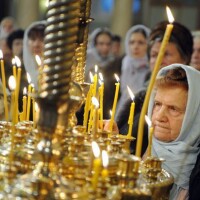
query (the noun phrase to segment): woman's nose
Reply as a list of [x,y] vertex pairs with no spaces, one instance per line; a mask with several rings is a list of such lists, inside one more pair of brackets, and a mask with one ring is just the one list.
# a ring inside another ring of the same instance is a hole
[[159,110],[157,111],[156,116],[156,120],[161,121],[166,121],[167,117],[166,112],[166,107],[162,106],[161,106]]

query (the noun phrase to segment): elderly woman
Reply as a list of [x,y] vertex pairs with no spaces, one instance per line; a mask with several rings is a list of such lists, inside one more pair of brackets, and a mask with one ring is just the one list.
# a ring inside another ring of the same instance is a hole
[[[199,127],[200,121],[200,101],[199,86],[200,72],[189,66],[178,64],[173,64],[169,66],[162,68],[159,72],[156,79],[155,87],[151,95],[149,103],[148,116],[151,118],[154,129],[152,147],[152,155],[160,158],[164,158],[165,160],[162,167],[172,174],[174,177],[175,181],[170,193],[170,200],[183,200],[188,199],[189,180],[191,172],[194,167],[197,157],[200,151],[199,147],[200,141],[200,131]],[[104,129],[108,131],[109,122],[105,121]],[[116,123],[112,131],[118,131]]]
[[[164,67],[174,63],[179,63],[189,65],[193,49],[192,50],[193,44],[193,39],[191,34],[189,30],[184,26],[178,22],[174,22],[174,26],[172,32],[169,42],[166,47],[165,53],[160,68]],[[163,37],[165,32],[166,26],[168,22],[163,21],[157,24],[153,29],[149,37],[149,65],[151,70],[153,70],[159,51]],[[132,132],[134,137],[137,137],[138,123],[143,102],[146,92],[146,88],[148,84],[148,79],[151,74],[148,75],[146,83],[144,86],[144,89],[139,92],[135,95],[135,104],[136,104],[133,130]],[[128,127],[127,123],[131,101],[132,100],[128,100],[125,105],[120,114],[118,119],[116,121],[120,130],[120,133],[127,133]],[[142,151],[144,154],[148,141],[147,128],[144,135],[144,139]],[[135,141],[131,143],[131,151],[134,155],[135,147]]]
[[191,173],[196,161],[197,156],[199,152],[200,134],[199,123],[200,125],[200,104],[199,85],[200,73],[196,70],[189,66],[178,64],[174,64],[160,70],[156,79],[155,89],[152,93],[149,104],[148,114],[152,121],[154,129],[152,149],[152,155],[158,157],[164,158],[163,168],[172,173],[175,179],[173,187],[170,194],[170,199],[188,199],[189,179]]

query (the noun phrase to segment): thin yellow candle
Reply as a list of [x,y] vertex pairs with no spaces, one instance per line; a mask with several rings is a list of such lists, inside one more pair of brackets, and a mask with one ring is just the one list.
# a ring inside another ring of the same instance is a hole
[[22,121],[25,121],[26,119],[27,104],[27,89],[28,88],[24,87],[23,92],[23,108],[22,117]]
[[15,59],[17,67],[17,74],[16,85],[15,96],[16,94],[15,101],[15,111],[16,109],[15,114],[16,112],[15,120],[17,124],[18,121],[18,114],[19,116],[18,106],[19,92],[20,88],[21,72],[21,63],[20,59],[16,56],[15,55]]
[[100,85],[99,90],[99,94],[100,108],[100,126],[102,132],[103,130],[103,103],[104,91],[104,87],[103,76],[100,72],[99,74],[99,79],[100,77],[99,81]]
[[93,90],[93,76],[91,72],[89,73],[90,75],[91,82],[89,90],[87,94],[87,96],[85,102],[84,113],[84,117],[83,126],[87,129],[88,118],[89,114],[90,107],[92,94]]
[[93,96],[96,97],[97,88],[98,78],[97,74],[98,70],[98,66],[96,64],[95,66],[95,74],[93,78],[94,82]]
[[102,151],[102,159],[103,169],[101,173],[102,181],[105,182],[109,175],[108,169],[107,168],[109,163],[109,159],[107,151],[103,150]]
[[149,83],[145,98],[142,109],[139,122],[137,139],[136,150],[136,156],[140,157],[141,156],[142,144],[143,140],[144,124],[144,119],[146,114],[149,101],[151,92],[153,88],[156,77],[157,74],[160,68],[160,66],[162,62],[166,47],[166,46],[168,43],[173,27],[174,26],[170,23],[173,23],[174,19],[169,7],[166,7],[167,12],[170,24],[167,25],[163,40],[162,41],[161,47],[159,51],[158,57],[157,57],[155,65],[151,76],[150,83]]
[[90,132],[92,125],[93,113],[93,109],[94,107],[92,103],[91,102],[92,96],[94,92],[94,77],[90,71],[91,86],[90,84],[91,90],[91,94],[88,104],[88,113],[90,111],[89,119],[88,126],[88,132]]
[[130,88],[127,86],[128,91],[132,101],[130,109],[129,117],[128,122],[129,127],[128,131],[127,138],[131,138],[132,134],[132,129],[134,120],[134,116],[135,104],[134,99],[135,97]]
[[118,98],[120,85],[119,80],[119,76],[118,78],[117,74],[114,74],[115,77],[117,81],[117,83],[115,83],[116,86],[114,99],[113,104],[112,110],[112,114],[109,124],[109,131],[112,132],[113,124],[114,124],[114,120],[116,109]]
[[94,106],[94,108],[93,113],[94,111],[93,116],[93,136],[96,137],[97,133],[98,119],[98,113],[99,103],[96,97],[92,97],[92,103]]
[[8,81],[10,90],[11,90],[11,102],[12,118],[12,123],[11,138],[11,145],[9,157],[9,163],[11,167],[12,164],[14,155],[13,150],[14,152],[14,133],[15,129],[14,131],[15,119],[15,95],[16,81],[14,77],[15,76],[10,76]]
[[27,111],[26,120],[29,120],[30,114],[31,99],[31,95],[30,97],[32,91],[31,80],[30,76],[27,72],[27,78],[29,83],[28,88],[28,92],[27,107]]
[[94,140],[92,143],[92,148],[95,159],[93,161],[93,171],[92,169],[93,173],[92,179],[91,181],[93,190],[95,190],[97,186],[100,173],[101,169],[101,166],[100,149],[98,145]]
[[5,116],[5,120],[7,121],[9,120],[8,107],[7,94],[6,89],[6,85],[5,72],[5,68],[4,64],[3,55],[2,51],[0,49],[0,54],[1,70],[2,85],[3,89],[4,103]]
[[151,156],[152,146],[152,140],[154,128],[152,127],[152,123],[148,116],[146,115],[145,114],[145,119],[148,125],[149,129],[149,139],[147,151],[147,156],[151,157],[149,156]]
[[[35,99],[36,98],[32,97],[32,105],[33,119],[33,123],[34,129],[36,126],[36,119],[35,106]],[[35,90],[33,84],[32,87],[32,93],[34,96]]]

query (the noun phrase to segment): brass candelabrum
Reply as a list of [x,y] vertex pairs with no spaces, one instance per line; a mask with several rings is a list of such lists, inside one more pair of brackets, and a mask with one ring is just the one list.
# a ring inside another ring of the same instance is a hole
[[[10,154],[12,124],[8,122],[0,122],[0,179],[1,185],[0,190],[0,194],[3,199],[54,200],[65,200],[69,199],[86,200],[107,200],[151,199],[155,200],[168,198],[170,189],[173,183],[173,178],[166,170],[162,169],[162,165],[163,159],[159,158],[149,157],[144,161],[137,157],[130,154],[129,149],[131,138],[123,137],[117,134],[95,129],[91,132],[87,132],[85,127],[76,125],[75,112],[79,109],[83,102],[88,91],[89,85],[84,82],[84,74],[89,24],[92,20],[90,16],[91,0],[50,0],[47,12],[47,26],[45,32],[44,66],[40,69],[39,82],[39,89],[36,98],[40,108],[39,117],[37,124],[37,129],[34,129],[32,122],[28,121],[21,122],[15,125],[13,158],[12,162],[8,159]],[[109,158],[109,163],[106,169],[107,175],[103,177],[103,172],[104,168],[101,163],[95,168],[95,158],[93,154],[91,144],[93,141],[97,141],[101,152],[104,150],[108,152]],[[97,184],[94,188],[93,180],[98,171]]]

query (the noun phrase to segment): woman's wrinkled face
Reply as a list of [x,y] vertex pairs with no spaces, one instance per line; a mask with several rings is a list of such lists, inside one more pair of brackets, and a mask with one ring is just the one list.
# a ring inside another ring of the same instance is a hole
[[43,38],[39,37],[35,37],[33,38],[29,38],[28,40],[28,44],[30,51],[33,55],[37,55],[42,56],[43,54],[44,47],[44,43]]
[[[165,53],[162,61],[160,69],[161,68],[175,63],[186,64],[185,60],[182,58],[175,43],[169,42],[166,47]],[[161,42],[154,42],[150,50],[150,68],[152,71],[155,65],[156,61],[159,51],[161,44]]]
[[181,130],[182,124],[185,114],[186,107],[187,103],[188,93],[184,88],[175,86],[176,87],[162,87],[157,89],[155,98],[154,103],[154,105],[152,117],[152,121],[154,129],[154,137],[159,140],[165,142],[170,142],[176,139],[179,135]]
[[130,53],[133,58],[142,58],[146,55],[147,51],[147,40],[143,34],[139,32],[134,32],[136,33],[132,33],[132,34],[129,41],[129,49]]

